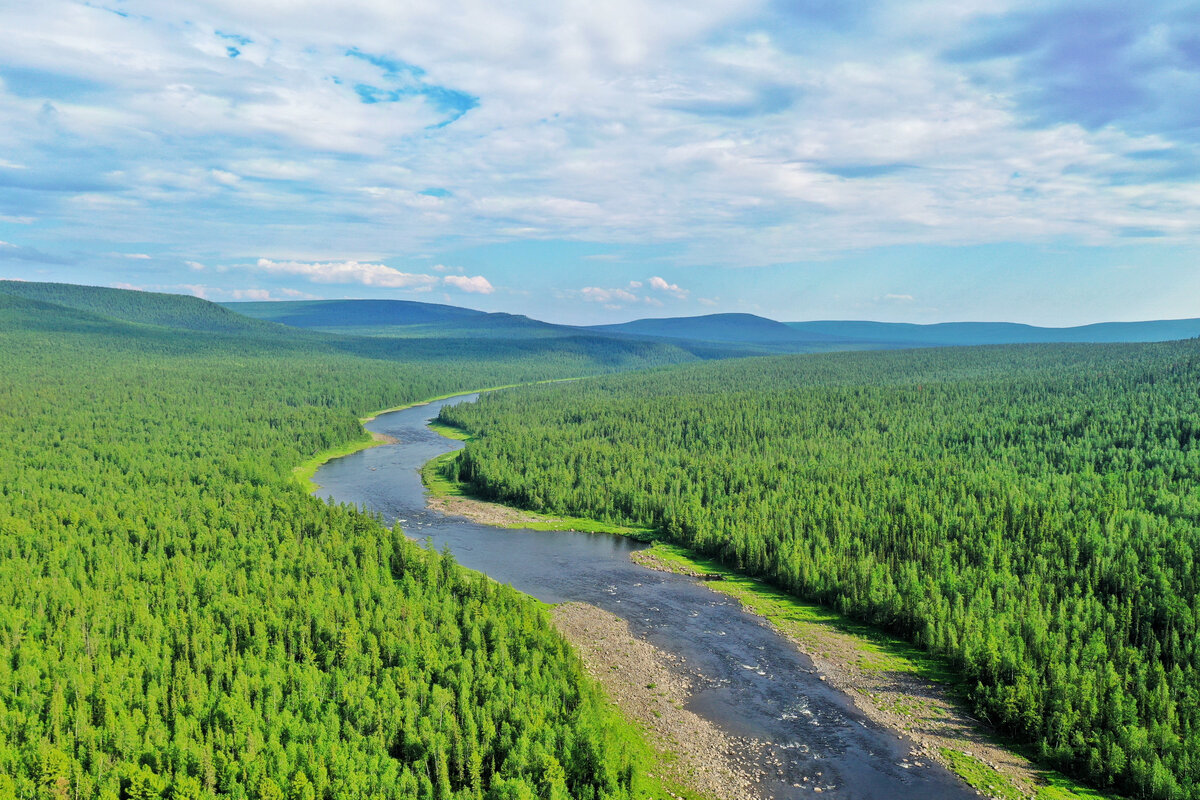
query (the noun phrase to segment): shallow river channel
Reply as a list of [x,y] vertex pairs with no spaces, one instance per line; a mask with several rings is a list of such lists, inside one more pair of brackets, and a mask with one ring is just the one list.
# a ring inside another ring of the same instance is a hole
[[819,679],[810,660],[759,618],[744,611],[734,599],[712,592],[695,579],[654,571],[632,563],[627,555],[643,545],[622,537],[600,534],[499,529],[427,509],[418,469],[435,456],[463,446],[425,427],[443,405],[475,400],[478,395],[465,395],[379,416],[367,428],[397,438],[398,444],[375,447],[325,464],[315,476],[320,496],[380,513],[387,521],[399,521],[410,538],[431,539],[436,550],[448,545],[459,562],[547,602],[578,601],[593,604],[628,621],[635,635],[684,660],[681,667],[693,675],[696,688],[687,707],[732,735],[767,742],[744,755],[757,769],[763,796],[779,798],[825,797],[879,800],[974,798],[978,795],[946,770],[915,755],[909,742],[871,722],[856,709],[850,699]]

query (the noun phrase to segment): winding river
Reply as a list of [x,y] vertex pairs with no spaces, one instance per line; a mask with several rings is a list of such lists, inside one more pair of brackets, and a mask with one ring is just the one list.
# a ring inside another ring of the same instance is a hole
[[910,742],[868,720],[847,697],[818,679],[810,660],[757,616],[745,612],[735,600],[710,591],[695,579],[654,571],[632,563],[627,555],[642,545],[623,537],[599,534],[500,529],[428,510],[418,470],[429,459],[463,445],[432,432],[425,424],[445,405],[473,401],[478,395],[470,394],[381,415],[366,427],[397,439],[397,444],[374,447],[328,463],[315,474],[322,498],[355,505],[401,523],[409,537],[431,540],[436,549],[448,546],[459,562],[547,602],[578,601],[593,604],[628,621],[633,632],[665,652],[681,658],[696,680],[688,708],[735,736],[769,742],[745,757],[758,768],[760,788],[767,798],[809,798],[819,786],[824,797],[882,800],[973,798],[978,794],[940,766],[915,759]]

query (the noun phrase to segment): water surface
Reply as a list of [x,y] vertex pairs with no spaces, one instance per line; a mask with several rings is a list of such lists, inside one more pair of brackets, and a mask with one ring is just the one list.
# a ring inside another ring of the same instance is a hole
[[436,549],[448,546],[459,562],[547,602],[588,602],[627,620],[635,634],[683,660],[696,685],[688,707],[731,734],[770,743],[745,754],[761,775],[761,787],[767,796],[781,798],[813,797],[815,786],[823,789],[819,796],[865,800],[933,800],[977,797],[976,793],[935,763],[915,766],[911,743],[866,718],[845,696],[819,679],[810,660],[757,616],[745,612],[736,600],[710,591],[694,579],[650,570],[630,562],[628,554],[644,546],[624,537],[601,534],[500,529],[427,509],[418,469],[433,457],[464,446],[425,427],[444,405],[475,400],[473,393],[379,416],[367,428],[397,438],[397,444],[375,447],[328,463],[317,472],[318,495],[337,502],[351,503],[401,523],[409,537],[430,539]]

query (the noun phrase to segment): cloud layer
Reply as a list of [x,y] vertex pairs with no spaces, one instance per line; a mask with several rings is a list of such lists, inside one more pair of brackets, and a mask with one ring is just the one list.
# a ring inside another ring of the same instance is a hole
[[313,283],[352,285],[421,291],[429,291],[440,285],[452,287],[463,292],[479,294],[491,294],[495,289],[483,275],[469,276],[453,274],[441,276],[407,273],[379,263],[361,263],[357,261],[325,262],[277,261],[261,258],[251,267],[254,271],[275,275],[300,276]]
[[233,274],[403,290],[572,292],[581,303],[700,302],[662,277],[630,289],[629,276],[574,282],[543,276],[433,276],[413,264],[420,254],[530,240],[669,247],[671,268],[765,266],[837,258],[875,248],[1033,243],[1118,247],[1131,240],[1195,247],[1200,239],[1200,105],[1180,100],[1200,95],[1200,24],[1189,3],[1065,2],[798,4],[720,0],[620,0],[607,4],[402,3],[346,0],[335,11],[315,3],[130,0],[113,7],[49,0],[6,8],[0,49],[0,236],[13,242],[0,258],[46,261],[53,250],[113,255],[113,263],[152,254],[157,270],[196,271],[185,264],[255,264]]

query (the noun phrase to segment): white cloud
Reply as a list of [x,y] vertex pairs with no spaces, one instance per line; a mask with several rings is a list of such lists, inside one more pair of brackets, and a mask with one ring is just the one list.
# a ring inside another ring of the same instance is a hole
[[128,253],[115,252],[107,254],[113,257],[134,260],[149,260],[152,258],[150,255],[142,253]]
[[460,275],[448,275],[443,278],[444,283],[448,285],[453,286],[464,292],[486,294],[490,294],[494,291],[494,287],[490,283],[485,277],[481,276],[468,277]]
[[216,169],[212,169],[210,173],[213,179],[219,183],[228,186],[237,186],[241,181],[241,177],[233,173],[224,170]]
[[279,290],[279,294],[285,298],[291,300],[310,300],[321,299],[320,296],[289,288],[284,288]]
[[439,282],[438,278],[430,275],[406,273],[382,264],[353,261],[327,262],[274,261],[261,257],[255,265],[257,269],[268,273],[303,276],[316,283],[362,284],[368,286],[411,289],[428,289]]
[[14,224],[29,225],[35,222],[37,218],[30,216],[13,216],[0,214],[0,222],[4,222]]
[[[335,16],[317,4],[246,3],[234,0],[127,1],[125,18],[95,6],[49,0],[6,7],[0,45],[4,66],[86,79],[98,90],[52,104],[0,88],[0,168],[41,173],[58,162],[80,187],[9,212],[51,220],[66,241],[144,241],[221,254],[259,252],[386,254],[435,250],[449,237],[466,246],[527,239],[571,239],[597,250],[642,244],[675,246],[677,263],[735,266],[787,263],[887,245],[957,245],[1003,241],[1111,244],[1125,228],[1162,230],[1173,244],[1200,242],[1200,191],[1194,178],[1160,179],[1143,153],[1194,152],[1172,129],[1149,134],[1119,121],[1089,129],[1066,121],[1033,121],[1016,103],[1036,88],[1019,82],[987,87],[940,52],[968,40],[981,3],[953,8],[929,2],[876,6],[843,30],[768,10],[764,3],[733,0],[617,0],[616,5],[464,3],[454,15],[435,3],[344,0]],[[348,47],[415,65],[428,85],[480,101],[456,121],[432,98],[398,91],[394,102],[363,103],[355,85],[397,90],[404,81],[347,53]],[[338,273],[369,286],[410,279],[364,270],[368,263]],[[233,59],[217,30],[241,32],[252,41]],[[688,292],[652,287],[663,298]]]
[[277,180],[304,180],[316,177],[320,174],[320,168],[313,164],[280,159],[254,158],[233,162],[230,166],[239,173],[247,176]]
[[[288,288],[277,290],[257,288],[247,288],[229,289],[201,284],[187,283],[168,286],[160,286],[148,287],[153,291],[177,292],[181,290],[196,297],[212,301],[219,301],[223,300],[260,302],[271,301],[320,299],[319,296]],[[116,288],[139,288],[119,284]]]
[[668,294],[677,299],[686,299],[689,294],[688,290],[683,289],[676,284],[672,284],[658,276],[653,276],[648,281],[632,280],[623,288],[609,288],[593,286],[586,287],[579,291],[579,296],[586,301],[601,303],[610,308],[619,308],[627,304],[640,303],[657,307],[665,306],[661,298],[651,295],[638,292],[644,288],[657,292]]
[[265,289],[245,289],[243,290],[234,290],[228,294],[235,300],[254,301],[268,301],[272,299],[270,291]]
[[620,307],[613,302],[615,301],[622,303],[633,303],[639,300],[637,296],[625,289],[609,289],[598,287],[586,287],[579,291],[585,301],[607,304],[611,304],[615,307]]
[[196,271],[203,271],[207,268],[203,263],[188,260],[184,262],[191,270]]
[[669,283],[664,279],[658,276],[654,276],[649,279],[649,285],[653,290],[669,293],[679,299],[684,299],[688,296],[689,291],[681,288],[676,284]]
[[[201,284],[179,284],[176,288],[201,299],[208,299],[212,290],[211,288]],[[135,288],[127,285],[119,284],[115,288]]]
[[889,293],[884,295],[884,299],[893,302],[914,302],[914,297],[910,294],[897,294]]

